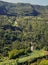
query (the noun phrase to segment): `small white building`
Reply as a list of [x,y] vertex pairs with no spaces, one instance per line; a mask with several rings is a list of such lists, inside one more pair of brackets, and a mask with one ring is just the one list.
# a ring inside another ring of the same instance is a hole
[[32,52],[33,50],[33,43],[31,41],[30,48]]

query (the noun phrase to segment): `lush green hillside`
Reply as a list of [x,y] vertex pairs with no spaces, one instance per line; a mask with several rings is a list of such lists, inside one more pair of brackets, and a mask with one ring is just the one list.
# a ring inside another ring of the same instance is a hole
[[[33,5],[25,3],[16,3],[18,4],[14,3],[9,3],[1,1],[0,2],[0,65],[31,65],[29,64],[33,65],[42,65],[43,62],[43,65],[44,65],[44,61],[45,63],[45,65],[47,65],[48,63],[48,59],[47,61],[48,57],[48,6]],[[31,44],[32,42],[33,48],[34,49],[32,52],[31,49]],[[42,60],[43,57],[45,60]],[[37,51],[34,51],[35,49]],[[27,62],[28,64],[26,64]]]
[[48,6],[44,6],[36,5],[26,4],[28,3],[24,4],[26,3],[16,3],[18,4],[13,3],[9,3],[1,1],[0,2],[0,14],[4,15],[3,14],[5,15],[16,16],[22,15],[20,16],[33,16],[42,15],[40,14],[44,15],[48,15]]
[[2,15],[2,17],[0,14],[0,51],[1,55],[6,56],[8,56],[8,51],[10,51],[14,49],[18,49],[17,50],[21,49],[25,49],[30,48],[30,43],[33,42],[34,49],[43,49],[48,50],[48,19],[46,16],[45,18],[40,16],[36,17],[32,16],[27,16],[23,17],[25,16],[21,17],[17,17],[13,16],[11,17]]

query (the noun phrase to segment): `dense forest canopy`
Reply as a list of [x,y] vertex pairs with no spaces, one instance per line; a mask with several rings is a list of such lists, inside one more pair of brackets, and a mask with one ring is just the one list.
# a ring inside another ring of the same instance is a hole
[[36,49],[41,49],[46,48],[44,49],[48,50],[48,19],[46,16],[45,18],[40,16],[34,16],[36,17],[32,16],[24,16],[26,17],[22,16],[18,17],[12,16],[13,17],[10,16],[0,15],[0,52],[4,55],[6,55],[7,52],[13,49],[22,49],[30,47],[31,40],[33,42],[35,50]]
[[[14,49],[19,50],[21,51],[20,52],[21,53],[25,51],[23,50],[21,50],[19,49],[25,49],[27,53],[28,52],[30,48],[30,44],[32,41],[34,48],[35,49],[40,50],[41,49],[48,50],[48,6],[33,5],[29,4],[25,3],[27,4],[23,3],[16,3],[18,4],[13,3],[9,3],[1,1],[0,2],[0,55],[4,56],[8,56],[8,52],[13,50],[14,52]],[[18,51],[15,52],[18,52],[19,53]]]
[[[32,5],[27,3],[17,3],[16,5],[15,3],[7,3],[7,2],[0,1],[0,62],[2,62],[3,64],[0,63],[1,65],[7,65],[7,64],[5,64],[7,59],[7,63],[8,63],[9,60],[9,63],[10,63],[11,60],[11,65],[13,65],[12,63],[14,63],[14,65],[18,65],[18,64],[15,64],[19,62],[19,63],[27,61],[29,63],[30,61],[34,60],[34,61],[37,60],[37,57],[38,59],[41,59],[41,58],[48,58],[48,56],[46,57],[44,56],[45,55],[44,50],[46,52],[47,55],[47,52],[48,52],[48,6]],[[43,61],[45,61],[47,65],[48,64],[48,60],[46,59],[46,60],[42,60],[42,62],[39,65],[41,65],[42,63],[44,63]],[[31,51],[31,42],[33,44],[33,52]],[[16,59],[16,60],[12,60],[12,59]],[[27,64],[23,64],[23,65],[27,65]],[[34,64],[34,65],[38,65],[38,64]],[[18,61],[18,59],[20,60]],[[17,60],[18,62],[16,62]],[[47,63],[46,60],[47,60]],[[25,60],[24,59],[25,58]],[[31,60],[31,59],[33,59]],[[39,61],[38,62],[39,63]],[[30,65],[28,64],[28,65]],[[43,51],[42,50],[43,50]],[[22,59],[21,59],[22,58]],[[29,59],[28,59],[29,58]],[[35,59],[34,59],[35,58]],[[4,61],[5,61],[5,62]],[[9,64],[8,64],[9,65]]]

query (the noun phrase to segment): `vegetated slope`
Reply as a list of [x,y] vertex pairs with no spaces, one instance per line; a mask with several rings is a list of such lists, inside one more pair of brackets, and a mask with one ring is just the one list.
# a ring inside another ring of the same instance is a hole
[[48,50],[48,20],[47,16],[46,18],[39,16],[35,17],[31,16],[21,16],[23,17],[10,16],[0,15],[0,54],[4,56],[8,56],[8,51],[12,51],[14,49],[18,49],[16,50],[20,49],[24,49],[28,50],[26,49],[31,47],[30,46],[31,40],[34,46],[34,49],[43,49]]
[[48,6],[43,6],[37,5],[33,5],[26,3],[27,4],[23,3],[9,3],[1,1],[0,2],[0,14],[4,15],[17,16],[21,15],[24,16],[36,16],[42,14],[43,14],[47,15],[48,13]]
[[[32,40],[35,49],[44,49],[48,50],[48,18],[46,14],[48,14],[48,6],[45,6],[33,5],[21,3],[13,4],[14,3],[9,3],[1,1],[0,2],[0,55],[7,56],[8,56],[8,51],[10,51],[14,49],[25,49],[30,48],[30,44]],[[41,14],[39,15],[43,14],[42,16],[37,16],[37,15]],[[46,15],[43,17],[44,13]]]

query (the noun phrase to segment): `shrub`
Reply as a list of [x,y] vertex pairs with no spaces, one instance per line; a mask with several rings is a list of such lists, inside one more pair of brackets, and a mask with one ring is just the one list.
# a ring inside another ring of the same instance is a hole
[[14,59],[18,54],[18,50],[15,49],[13,50],[9,52],[8,51],[9,57],[10,59]]
[[48,60],[45,60],[45,59],[41,61],[38,65],[48,65]]
[[10,59],[14,59],[19,57],[19,56],[24,54],[24,49],[18,50],[15,49],[13,50],[9,52],[8,51],[9,57]]

